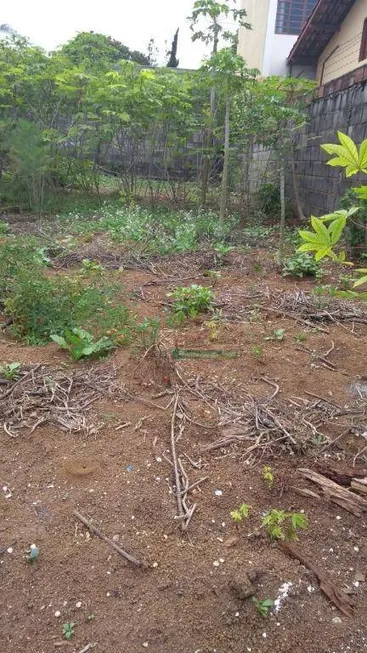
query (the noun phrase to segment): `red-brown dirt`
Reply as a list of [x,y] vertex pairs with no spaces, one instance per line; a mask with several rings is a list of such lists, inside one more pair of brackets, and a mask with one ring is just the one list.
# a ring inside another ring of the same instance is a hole
[[[299,496],[292,487],[305,485],[297,476],[297,467],[315,468],[316,461],[364,466],[366,417],[347,414],[331,420],[320,430],[327,440],[309,440],[293,450],[285,440],[260,449],[249,459],[245,452],[254,440],[207,451],[202,450],[221,436],[221,429],[215,426],[215,409],[188,392],[183,397],[190,420],[181,420],[185,427],[177,445],[191,483],[209,477],[188,494],[197,507],[186,533],[181,532],[177,514],[170,446],[172,405],[165,411],[153,405],[167,406],[173,395],[154,396],[168,388],[168,394],[182,384],[167,359],[118,348],[108,362],[74,364],[53,344],[43,347],[28,347],[3,334],[0,338],[0,363],[16,361],[72,370],[96,367],[116,369],[117,382],[128,387],[132,399],[104,398],[93,404],[93,413],[105,426],[95,434],[63,431],[46,423],[13,439],[0,430],[1,466],[0,523],[0,651],[7,653],[51,653],[59,648],[78,652],[91,643],[97,653],[137,653],[146,650],[156,653],[322,653],[361,652],[367,649],[367,533],[365,517],[355,517],[333,503]],[[341,406],[352,406],[363,399],[350,386],[366,377],[366,324],[324,324],[328,332],[320,332],[290,318],[256,308],[257,300],[248,297],[260,291],[274,298],[280,291],[310,288],[311,283],[284,280],[270,268],[258,274],[253,271],[253,257],[232,255],[230,265],[223,268],[213,291],[224,316],[213,342],[205,317],[162,331],[162,350],[170,353],[176,347],[192,349],[232,349],[238,352],[236,360],[182,360],[177,365],[182,378],[200,388],[210,381],[223,390],[222,400],[231,395],[244,403],[246,396],[261,397],[273,391],[262,379],[276,380],[283,403],[310,401],[309,391]],[[338,588],[347,590],[355,605],[353,618],[341,614],[321,592],[313,574],[280,551],[259,526],[262,513],[273,508],[306,512],[310,524],[300,535],[299,548]],[[158,264],[159,273],[125,270],[120,275],[125,300],[142,316],[164,316],[170,285],[162,275],[176,273],[181,259]],[[104,542],[92,534],[72,515],[76,508],[103,532],[149,567],[136,569]],[[279,608],[262,618],[249,599],[240,599],[236,582],[245,587],[250,573],[258,599],[278,599],[286,591]],[[178,284],[209,283],[194,258],[182,257],[180,276],[195,278]],[[249,519],[237,526],[229,514],[243,502],[252,505]],[[276,480],[273,489],[268,488],[262,477],[263,465],[270,465]],[[62,639],[62,624],[76,623],[71,643]],[[232,292],[231,315],[242,315],[242,321],[226,322],[228,292]],[[40,550],[39,558],[30,565],[26,552],[34,542]],[[284,341],[264,340],[279,328],[284,328]],[[324,447],[353,422],[353,427],[332,446]],[[331,366],[322,364],[316,354],[324,356],[333,343],[334,349],[326,356]],[[257,360],[251,348],[261,345],[262,353]],[[307,340],[298,343],[293,336],[303,332]],[[129,427],[115,430],[128,421]]]

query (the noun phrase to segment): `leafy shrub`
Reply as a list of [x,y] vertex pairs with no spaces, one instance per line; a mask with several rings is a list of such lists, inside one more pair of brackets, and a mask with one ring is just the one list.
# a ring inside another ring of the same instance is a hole
[[14,362],[0,366],[0,373],[5,379],[10,381],[15,380],[19,377],[19,375],[21,367],[21,363],[19,362]]
[[109,353],[114,346],[114,342],[110,339],[104,336],[95,342],[92,334],[80,328],[75,328],[71,330],[65,329],[63,336],[51,334],[51,339],[55,342],[62,348],[68,350],[74,360],[79,360],[82,358],[92,358],[104,356]]
[[100,332],[117,326],[120,332],[124,330],[128,333],[129,329],[129,314],[127,309],[122,306],[113,305],[113,298],[117,289],[105,284],[84,286],[80,279],[75,280],[58,276],[52,279],[48,278],[39,270],[28,271],[22,270],[15,278],[11,285],[11,290],[5,300],[5,313],[12,318],[11,332],[17,337],[24,339],[33,344],[42,344],[48,342],[52,334],[62,333],[66,330],[81,326],[96,329]]
[[266,215],[270,217],[276,216],[280,214],[280,190],[278,185],[271,183],[265,183],[260,186],[257,192],[257,202],[260,210]]
[[270,539],[293,540],[297,540],[297,529],[306,529],[308,524],[308,520],[306,515],[302,513],[292,513],[282,510],[272,509],[263,516],[261,523],[261,527],[265,527],[269,535]]
[[356,257],[363,256],[363,252],[367,250],[367,199],[359,199],[353,189],[348,189],[342,197],[340,203],[341,208],[347,210],[357,206],[359,209],[357,213],[350,218],[346,225],[344,233],[347,245],[348,252],[351,257]]
[[284,260],[282,272],[283,276],[293,276],[302,278],[305,276],[313,276],[319,279],[320,273],[320,267],[313,257],[306,253],[296,252],[294,255]]
[[41,255],[40,250],[35,240],[27,238],[17,238],[17,240],[8,239],[0,244],[0,299],[4,300],[11,287],[16,279],[17,275],[22,271],[28,271],[30,276],[34,273],[45,265],[45,261]]
[[204,286],[193,284],[191,286],[185,287],[177,287],[173,292],[168,294],[168,296],[173,298],[173,310],[175,315],[179,317],[189,317],[194,318],[200,313],[206,312],[212,305],[214,296],[211,289]]
[[123,207],[111,202],[106,202],[99,211],[101,217],[97,220],[88,220],[82,211],[78,212],[70,212],[61,222],[60,226],[68,227],[69,232],[86,234],[102,230],[108,232],[114,241],[123,243],[131,241],[141,244],[145,253],[166,255],[170,253],[196,250],[202,244],[210,242],[223,242],[231,237],[234,229],[240,221],[239,217],[231,217],[222,225],[218,220],[218,216],[215,212],[207,211],[186,211],[150,210],[137,206]]

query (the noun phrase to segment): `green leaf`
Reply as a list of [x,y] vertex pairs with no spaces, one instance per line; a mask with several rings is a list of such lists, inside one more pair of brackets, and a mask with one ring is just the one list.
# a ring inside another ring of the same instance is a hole
[[69,347],[64,337],[56,335],[57,334],[53,334],[49,337],[61,347],[65,349],[69,349]]
[[340,239],[342,235],[344,229],[346,225],[346,218],[342,216],[342,217],[339,218],[335,220],[330,224],[329,229],[330,238],[332,245],[335,245]]
[[320,242],[321,242],[326,245],[330,243],[330,238],[328,230],[324,224],[323,225],[323,221],[313,216],[311,216],[311,224],[314,229],[316,234],[320,237]]
[[358,198],[363,200],[367,200],[367,184],[366,186],[356,187],[358,188],[353,188],[354,193],[356,194]]
[[367,139],[365,139],[361,144],[359,150],[359,164],[360,170],[367,174]]

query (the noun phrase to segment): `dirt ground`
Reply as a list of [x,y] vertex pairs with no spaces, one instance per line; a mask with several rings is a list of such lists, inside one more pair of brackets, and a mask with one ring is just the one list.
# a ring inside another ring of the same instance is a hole
[[[256,266],[264,258],[260,252],[242,255],[233,251],[214,286],[215,299],[222,316],[214,335],[206,315],[174,329],[164,326],[159,347],[146,354],[121,347],[106,361],[74,364],[54,343],[44,347],[26,347],[0,331],[0,362],[21,361],[27,370],[39,363],[52,373],[97,370],[97,374],[114,373],[114,385],[122,391],[101,397],[87,408],[88,420],[99,427],[70,431],[45,422],[33,429],[24,427],[13,438],[1,428],[0,551],[0,652],[50,653],[59,650],[104,653],[138,653],[146,649],[154,653],[334,653],[367,651],[367,534],[365,514],[358,517],[328,500],[302,496],[293,488],[318,489],[300,478],[298,468],[318,469],[319,464],[362,470],[367,466],[363,450],[366,445],[366,359],[367,325],[352,319],[304,323],[273,309],[287,293],[307,292],[314,283],[281,278],[271,262]],[[195,282],[210,285],[200,255],[155,260],[151,270],[120,270],[122,290],[127,303],[141,316],[165,316],[170,288]],[[342,614],[321,591],[314,573],[285,554],[259,526],[263,513],[274,508],[307,513],[309,525],[299,536],[298,549],[354,603],[353,617]],[[180,398],[175,421],[176,450],[191,485],[205,478],[188,492],[188,506],[197,505],[185,532],[178,518],[171,444],[172,418],[175,398]],[[265,398],[274,394],[276,422],[258,439],[253,424],[250,437],[238,441],[241,406],[255,405],[255,422]],[[129,563],[106,542],[91,534],[72,513],[76,508],[104,534],[145,564],[139,568]],[[236,351],[237,358],[171,359],[173,349]],[[266,618],[259,614],[248,596],[252,595],[277,602]],[[252,505],[249,519],[236,526],[229,513],[244,503]],[[276,481],[270,489],[262,477],[263,465],[270,465]],[[76,623],[72,641],[62,639],[63,623]],[[320,425],[308,424],[303,409],[321,413]],[[32,565],[27,559],[30,544],[36,544],[41,554]],[[284,330],[284,341],[264,340],[280,328]],[[0,411],[1,397],[9,388],[0,386]]]

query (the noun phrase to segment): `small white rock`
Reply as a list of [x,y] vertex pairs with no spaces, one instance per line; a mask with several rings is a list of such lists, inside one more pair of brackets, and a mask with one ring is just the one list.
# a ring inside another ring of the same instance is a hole
[[157,568],[158,566],[158,562],[153,562],[152,566],[153,568]]
[[149,643],[147,642],[145,642],[141,645],[145,648],[147,648],[149,645]]
[[120,535],[116,534],[112,537],[112,539],[114,542],[118,542],[119,540],[119,536]]
[[13,554],[13,549],[12,547],[8,547],[7,549],[7,553],[11,554],[12,552]]
[[60,611],[56,611],[54,616],[57,618],[59,618],[61,616],[61,612]]
[[219,489],[215,490],[214,494],[217,496],[221,496],[223,495],[223,491]]
[[355,552],[359,552],[359,547],[358,546],[354,546],[353,548]]
[[81,600],[80,602],[79,600],[76,604],[76,608],[79,608],[77,609],[81,608],[82,604]]
[[217,560],[216,559],[213,563],[213,566],[218,567],[220,564],[221,563]]

